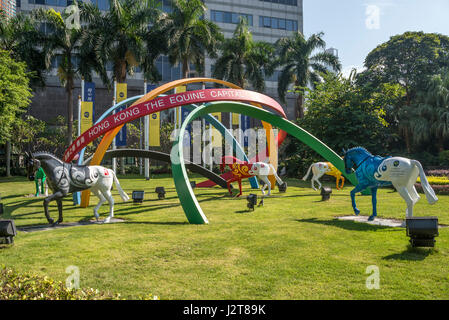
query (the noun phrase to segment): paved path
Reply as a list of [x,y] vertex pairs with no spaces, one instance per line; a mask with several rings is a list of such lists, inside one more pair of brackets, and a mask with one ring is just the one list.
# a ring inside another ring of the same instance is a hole
[[[51,226],[47,224],[45,225],[41,225],[25,227],[18,227],[17,229],[20,231],[25,232],[46,231],[64,228],[69,227],[81,226],[97,224],[104,224],[104,220],[97,221],[95,220],[91,220],[89,221],[73,222],[69,223],[65,223],[59,224],[55,226]],[[123,222],[126,220],[120,219],[112,218],[109,223],[118,223]]]
[[[377,218],[373,221],[368,221],[369,216],[358,216],[353,215],[349,216],[340,216],[336,217],[337,219],[342,220],[353,221],[375,225],[393,227],[400,227],[405,228],[405,220],[394,219],[378,218]],[[439,225],[439,228],[448,227],[447,225]]]

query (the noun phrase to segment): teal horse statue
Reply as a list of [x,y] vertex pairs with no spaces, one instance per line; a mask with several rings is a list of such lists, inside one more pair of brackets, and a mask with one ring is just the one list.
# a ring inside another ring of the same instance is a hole
[[430,205],[439,201],[428,181],[422,166],[419,161],[401,157],[393,157],[389,156],[385,157],[377,156],[373,155],[363,147],[356,147],[346,151],[343,150],[344,156],[345,170],[348,175],[354,170],[359,183],[356,186],[350,193],[354,212],[357,216],[360,212],[356,205],[355,198],[356,193],[360,192],[368,188],[371,190],[372,200],[372,214],[368,220],[373,221],[377,215],[377,188],[384,186],[393,186],[405,201],[407,205],[406,216],[413,217],[413,208],[420,198],[414,186],[419,175],[425,195]]

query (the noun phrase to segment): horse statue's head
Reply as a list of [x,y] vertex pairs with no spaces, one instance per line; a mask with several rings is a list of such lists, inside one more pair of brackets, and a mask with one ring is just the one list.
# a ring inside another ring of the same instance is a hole
[[35,158],[34,158],[33,154],[26,152],[25,155],[26,155],[25,160],[26,169],[27,173],[27,176],[30,181],[34,181],[35,177],[35,172],[39,169],[40,165],[41,165],[39,160]]
[[345,165],[345,170],[347,174],[351,174],[353,170],[357,170],[361,163],[372,155],[369,151],[362,147],[355,147],[348,150],[343,149],[343,154],[344,154],[343,158]]

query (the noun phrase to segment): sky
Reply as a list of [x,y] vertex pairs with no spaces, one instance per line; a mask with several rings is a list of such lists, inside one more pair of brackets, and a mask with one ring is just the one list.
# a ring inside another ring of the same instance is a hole
[[390,37],[408,31],[423,31],[427,33],[441,33],[449,36],[449,0],[303,0],[304,16],[304,35],[307,37],[314,33],[323,32],[327,47],[332,47],[336,48],[343,67],[343,74],[347,75],[354,67],[362,71],[364,60],[368,53],[379,45],[388,41]]

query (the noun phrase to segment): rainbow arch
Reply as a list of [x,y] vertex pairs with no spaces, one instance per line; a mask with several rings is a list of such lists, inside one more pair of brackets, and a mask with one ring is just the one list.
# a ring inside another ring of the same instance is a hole
[[[139,99],[126,109],[114,115],[112,115],[98,122],[92,127],[77,138],[64,153],[63,161],[70,162],[76,154],[86,147],[91,142],[103,134],[104,136],[91,160],[91,165],[96,165],[100,164],[106,151],[124,124],[146,115],[168,109],[188,104],[196,104],[211,101],[227,100],[230,101],[247,101],[260,108],[264,105],[269,108],[286,117],[284,110],[274,99],[259,93],[240,89],[209,89],[190,91],[163,97],[157,97],[178,86],[193,83],[213,82],[233,88],[240,88],[233,84],[222,80],[206,78],[179,79],[156,88]],[[82,192],[81,203],[81,207],[87,207],[89,202],[90,192],[87,190]],[[278,135],[277,144],[280,145],[286,137],[286,133],[281,131]],[[262,122],[268,136],[272,129],[270,124]],[[267,145],[269,154],[274,151],[274,147],[270,143]],[[277,168],[277,163],[272,164]],[[274,179],[272,184],[275,185]]]
[[[192,78],[179,80],[166,84],[137,99],[130,107],[115,114],[105,117],[77,138],[64,153],[63,161],[69,162],[92,141],[101,136],[104,136],[90,162],[91,166],[100,164],[113,139],[125,123],[129,122],[152,113],[180,106],[206,104],[199,107],[194,108],[183,123],[172,148],[171,157],[173,175],[177,192],[188,221],[193,224],[200,224],[209,223],[199,204],[188,181],[187,173],[182,152],[182,138],[188,124],[197,118],[215,112],[229,112],[243,114],[262,120],[263,126],[269,135],[273,125],[281,129],[277,138],[278,146],[282,143],[288,133],[306,144],[330,162],[341,171],[345,173],[343,160],[333,151],[317,138],[293,123],[287,120],[284,110],[275,100],[265,95],[255,92],[241,89],[231,83],[221,80],[206,78]],[[231,88],[202,89],[163,96],[159,96],[174,88],[181,85],[200,82],[212,82],[224,85]],[[87,207],[89,200],[89,193],[84,191],[81,205]],[[348,175],[344,175],[354,184],[358,184],[354,174]],[[273,151],[273,145],[267,144],[268,152]],[[263,106],[275,112],[264,111]],[[277,163],[273,164],[277,167]]]

